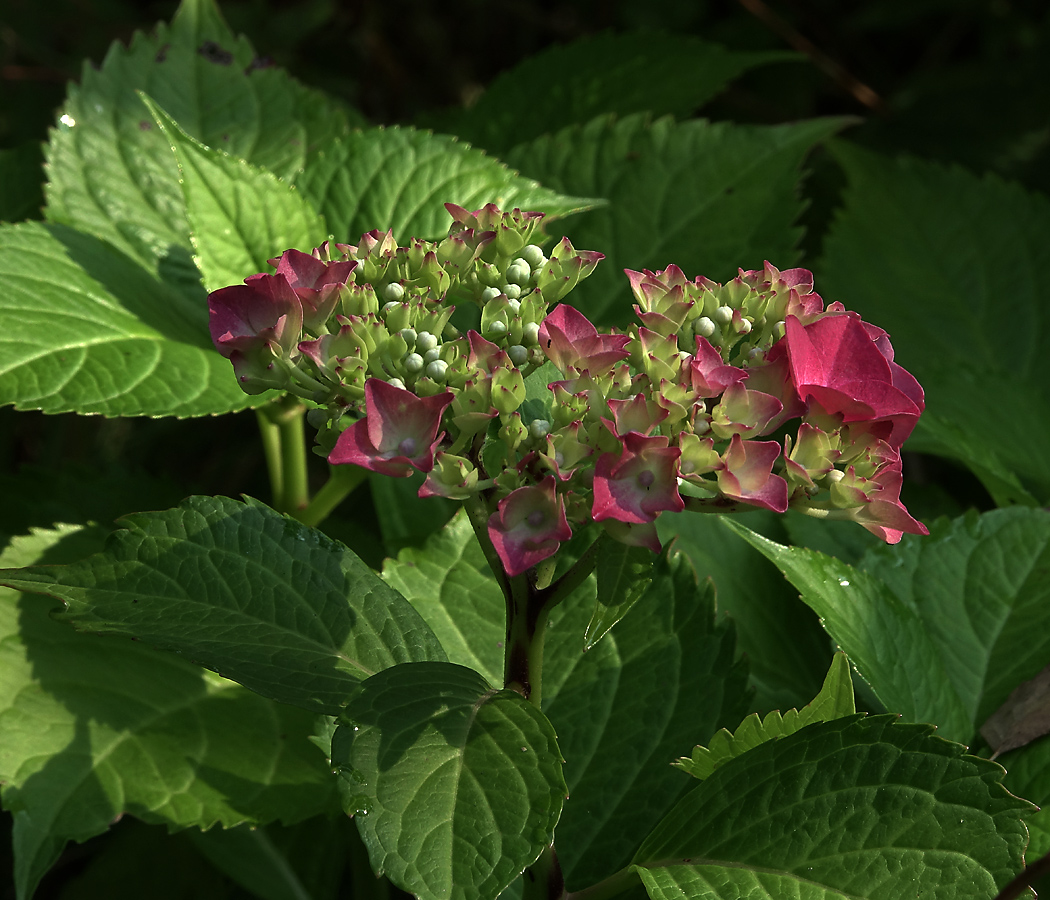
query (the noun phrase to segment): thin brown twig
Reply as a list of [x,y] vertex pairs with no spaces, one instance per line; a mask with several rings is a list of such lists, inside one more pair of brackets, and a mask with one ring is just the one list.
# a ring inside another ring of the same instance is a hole
[[854,76],[842,65],[823,52],[811,41],[800,33],[762,0],[737,0],[745,9],[777,33],[793,48],[809,57],[814,63],[860,103],[877,112],[885,113],[887,109],[885,102],[877,92]]

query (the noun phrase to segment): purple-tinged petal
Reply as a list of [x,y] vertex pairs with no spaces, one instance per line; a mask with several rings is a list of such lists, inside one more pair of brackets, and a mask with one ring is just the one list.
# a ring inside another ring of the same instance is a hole
[[717,473],[718,485],[724,496],[776,512],[784,512],[788,505],[788,488],[784,478],[771,474],[772,466],[782,451],[778,442],[745,441],[735,434],[723,456],[723,467]]
[[553,476],[547,476],[539,484],[518,488],[498,503],[498,511],[490,516],[487,530],[494,547],[508,575],[514,577],[556,553],[561,542],[571,537],[571,530],[566,519],[563,499],[556,493],[556,482]]
[[622,453],[604,453],[596,463],[594,478],[594,497],[592,507],[592,518],[596,521],[611,518],[630,523],[652,522],[660,511],[681,511],[685,505],[677,489],[679,447],[668,447],[668,438],[663,436],[649,437],[630,431],[622,439]]

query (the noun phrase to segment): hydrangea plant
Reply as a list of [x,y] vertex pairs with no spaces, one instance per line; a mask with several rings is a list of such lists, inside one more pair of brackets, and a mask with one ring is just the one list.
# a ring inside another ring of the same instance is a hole
[[[16,896],[28,900],[67,842],[101,834],[123,816],[185,832],[228,879],[265,900],[336,900],[344,877],[358,896],[452,898],[879,900],[918,895],[953,900],[1022,897],[1050,840],[1050,820],[1025,799],[1050,799],[1045,728],[1048,515],[1039,355],[1038,259],[965,253],[1050,233],[1046,204],[958,172],[881,160],[843,142],[833,148],[852,185],[819,260],[800,268],[797,183],[804,154],[846,123],[827,119],[764,128],[690,119],[692,111],[735,74],[766,59],[671,37],[645,52],[652,80],[623,65],[641,46],[616,36],[556,52],[514,72],[450,124],[525,172],[452,137],[406,127],[371,128],[358,113],[292,80],[228,31],[210,0],[186,0],[173,23],[115,50],[71,91],[48,142],[45,219],[0,225],[1,402],[50,413],[201,418],[254,409],[271,490],[266,499],[203,496],[148,502],[130,470],[106,488],[129,514],[111,531],[50,512],[77,484],[59,476],[29,493],[50,527],[10,526],[20,492],[6,482],[0,529],[15,534],[0,559],[0,800],[12,817]],[[904,493],[904,443],[966,464],[999,508],[934,522],[929,495]],[[523,102],[560,86],[575,65],[597,92],[576,90],[581,118],[553,135]],[[1000,319],[1004,284],[1031,329],[970,327]],[[921,225],[932,261],[894,236]],[[979,195],[980,216],[952,205]]]

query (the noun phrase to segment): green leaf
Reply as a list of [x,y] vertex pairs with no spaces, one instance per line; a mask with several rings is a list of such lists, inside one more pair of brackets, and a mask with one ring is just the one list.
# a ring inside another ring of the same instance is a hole
[[[593,577],[552,611],[546,635],[543,676],[543,708],[559,734],[570,796],[557,829],[559,856],[570,889],[582,888],[612,873],[629,860],[645,831],[665,814],[690,784],[668,764],[686,748],[707,741],[720,726],[737,724],[749,705],[746,667],[735,659],[734,631],[728,622],[715,623],[714,593],[709,584],[697,586],[695,573],[684,558],[658,560],[648,592],[598,644],[581,656],[581,639],[596,603]],[[505,631],[505,601],[489,570],[466,516],[460,513],[421,549],[406,550],[384,566],[383,577],[410,600],[436,633],[452,661],[478,670],[492,686],[502,684]]]
[[1037,811],[1033,810],[1024,816],[1030,833],[1030,842],[1026,851],[1026,859],[1031,862],[1037,860],[1050,851],[1050,740],[1045,738],[1003,755],[998,761],[1008,770],[1003,783],[1013,794],[1031,801],[1041,808]]
[[[756,550],[722,526],[721,516],[685,512],[678,514],[663,513],[656,522],[663,543],[675,539],[675,548],[687,555],[702,576],[712,578],[717,589],[720,608],[732,618],[737,632],[738,647],[747,656],[751,679],[757,691],[753,710],[764,711],[803,706],[818,692],[832,656],[826,636],[818,621],[775,567]],[[743,516],[753,529],[769,536],[781,534],[781,516],[756,510]]]
[[309,249],[322,243],[328,236],[326,223],[293,188],[270,172],[195,141],[169,116],[147,96],[143,100],[170,143],[178,163],[190,234],[205,287],[210,291],[239,282],[253,273],[269,270],[268,260],[291,248]]
[[599,543],[596,567],[597,583],[597,593],[593,612],[584,634],[584,652],[589,651],[634,605],[645,594],[651,583],[654,558],[652,552],[644,547],[627,547],[606,537]]
[[845,125],[844,119],[823,119],[772,127],[694,121],[678,123],[666,118],[651,123],[641,114],[617,120],[605,116],[514,148],[507,155],[508,162],[558,191],[607,198],[610,204],[569,221],[563,229],[577,248],[602,251],[608,258],[574,293],[572,302],[593,319],[619,324],[630,319],[631,291],[622,269],[662,269],[675,262],[691,277],[703,274],[719,281],[736,276],[737,267],[760,268],[764,258],[785,269],[797,262],[801,228],[794,225],[804,206],[797,195],[801,163],[811,147]]
[[482,675],[490,685],[501,685],[503,681],[503,645],[506,635],[506,611],[503,597],[487,565],[466,513],[461,510],[443,529],[430,537],[423,548],[406,548],[399,553],[397,559],[386,559],[381,577],[395,590],[402,594],[420,614],[437,637],[451,662],[474,669]]
[[103,552],[71,566],[31,568],[0,573],[0,582],[13,587],[46,593],[64,600],[68,610],[59,617],[83,631],[130,636],[161,649],[172,650],[267,697],[336,716],[359,684],[375,672],[399,662],[445,658],[437,639],[411,606],[342,545],[248,497],[244,503],[227,498],[191,497],[174,510],[128,515]]
[[579,636],[593,608],[593,599],[584,595],[567,600],[561,618],[551,620],[545,653],[548,659],[571,661],[563,672],[544,670],[544,708],[556,728],[565,758],[569,796],[557,831],[559,856],[570,891],[581,889],[608,876],[629,862],[643,835],[666,814],[691,783],[669,764],[687,747],[707,742],[719,727],[736,725],[749,708],[746,665],[735,659],[735,637],[731,622],[716,623],[714,591],[709,580],[698,586],[695,570],[683,555],[659,556],[647,593],[599,644],[580,657]]
[[185,0],[170,26],[159,24],[152,36],[136,35],[128,48],[114,44],[99,70],[85,64],[79,86],[73,84],[48,146],[47,218],[92,233],[110,242],[166,281],[195,296],[199,291],[199,276],[191,260],[190,232],[176,163],[165,135],[155,126],[136,92],[145,92],[195,139],[289,179],[302,169],[315,146],[348,132],[347,112],[321,93],[298,84],[282,70],[263,65],[246,39],[233,37],[211,0]]
[[[1044,355],[1050,336],[1050,323],[1041,284],[1050,261],[1050,200],[990,175],[979,178],[960,169],[914,160],[889,160],[840,142],[833,149],[849,180],[844,205],[825,244],[817,287],[827,300],[838,300],[891,333],[898,361],[914,374],[925,388],[927,405],[936,415],[931,429],[919,420],[914,447],[957,458],[970,466],[999,500],[1011,500],[1000,483],[1012,471],[1031,484],[1040,499],[1050,498],[1050,465],[1045,449],[1050,441],[1050,382],[1045,376]],[[973,434],[975,410],[979,410],[982,435],[995,435],[995,440],[955,440],[957,433]]]
[[[335,800],[326,760],[307,740],[315,717],[301,710],[273,703],[171,654],[159,654],[140,643],[114,638],[84,636],[54,621],[48,614],[51,604],[39,597],[0,588],[0,777],[3,805],[14,817],[15,881],[19,898],[27,898],[68,840],[82,841],[105,831],[123,813],[174,828],[297,820],[331,809]],[[101,539],[88,531],[61,526],[16,539],[0,557],[0,566],[24,566],[39,562],[62,562],[98,548]]]
[[197,302],[152,277],[145,269],[101,240],[63,226],[25,223],[0,226],[0,276],[5,288],[0,294],[0,403],[52,413],[72,411],[117,416],[152,415],[195,416],[233,411],[261,401],[246,396],[239,388],[228,361],[217,354],[208,337],[206,304],[202,292]]
[[409,238],[437,239],[446,235],[452,222],[443,204],[449,201],[474,210],[492,201],[504,209],[518,208],[546,212],[550,220],[596,206],[602,201],[562,195],[512,171],[501,162],[451,137],[408,128],[392,127],[359,130],[323,146],[295,182],[297,189],[323,214],[336,240],[356,242],[360,234],[375,229],[393,229],[395,239],[402,243]]
[[530,865],[551,840],[567,792],[554,728],[537,709],[513,691],[492,689],[479,673],[444,662],[397,665],[368,679],[347,710],[356,725],[341,727],[333,743],[333,763],[340,768],[347,810],[354,814],[376,873],[387,874],[396,885],[422,898],[494,898]]
[[822,619],[829,634],[839,644],[888,710],[901,713],[910,721],[935,722],[948,738],[969,743],[978,727],[1020,683],[1037,675],[1050,655],[1050,588],[1044,574],[1050,562],[1050,512],[1019,507],[935,523],[929,538],[907,537],[898,545],[870,550],[858,569],[814,551],[781,546],[728,521],[728,525],[774,562]]
[[721,765],[766,741],[781,738],[815,722],[824,722],[855,714],[856,710],[848,660],[843,652],[835,655],[821,691],[803,710],[789,709],[783,714],[774,710],[761,719],[756,713],[746,718],[732,734],[724,728],[714,735],[708,748],[697,746],[690,757],[677,760],[675,765],[702,781]]
[[1021,818],[1031,807],[1002,788],[1003,769],[994,763],[965,755],[963,747],[930,735],[931,727],[896,724],[892,716],[854,717],[815,724],[777,741],[767,742],[725,764],[687,795],[646,840],[633,861],[652,897],[686,896],[706,900],[789,897],[885,900],[917,895],[941,898],[990,897],[1022,868],[1027,835]]
[[739,52],[690,36],[666,34],[633,33],[592,36],[536,54],[495,79],[473,106],[457,115],[443,117],[445,126],[461,137],[497,153],[514,145],[606,113],[627,114],[647,111],[654,115],[689,116],[724,89],[731,80],[751,68],[779,61],[799,60],[798,54],[779,52]]

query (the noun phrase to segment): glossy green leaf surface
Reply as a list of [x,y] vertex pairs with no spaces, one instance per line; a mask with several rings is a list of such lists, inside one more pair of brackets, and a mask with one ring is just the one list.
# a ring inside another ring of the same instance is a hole
[[688,116],[721,91],[737,76],[752,68],[780,61],[798,60],[796,54],[781,52],[740,52],[688,36],[668,34],[615,34],[607,33],[548,48],[497,77],[472,107],[442,120],[456,134],[493,152],[501,152],[516,144],[608,113]]
[[64,226],[23,223],[0,226],[0,279],[5,285],[0,299],[0,404],[14,404],[16,408],[113,416],[197,416],[241,409],[259,400],[247,397],[238,387],[229,363],[215,351],[208,336],[207,309],[203,292],[194,299],[153,277],[147,270],[100,239]]
[[[970,465],[996,495],[1011,499],[1000,483],[1014,473],[1034,486],[1038,499],[1050,499],[1050,467],[1045,449],[1050,440],[1050,384],[1043,365],[1050,324],[1042,288],[1043,274],[1050,263],[1050,200],[989,175],[981,178],[959,169],[916,160],[890,160],[845,144],[836,144],[834,153],[849,178],[844,204],[826,241],[816,287],[828,301],[838,300],[890,332],[898,361],[922,383],[937,427],[926,429],[921,418],[912,448],[945,454]],[[955,440],[953,428],[972,435],[974,408],[980,409],[982,435],[996,435],[995,440]],[[995,327],[1006,313],[1011,324]]]
[[58,597],[68,606],[61,618],[83,631],[130,636],[158,648],[172,650],[267,697],[336,716],[362,680],[394,663],[446,658],[436,638],[412,607],[341,544],[249,498],[244,503],[226,498],[192,497],[172,511],[128,515],[103,552],[74,565],[3,572],[0,582]]
[[178,124],[151,100],[143,97],[154,119],[169,141],[179,165],[180,179],[195,257],[205,288],[210,291],[241,282],[246,277],[257,272],[272,272],[268,260],[291,248],[308,250],[321,244],[328,236],[326,223],[292,187],[281,181],[271,172],[204,145],[187,135]]
[[443,205],[448,201],[472,210],[491,202],[503,209],[541,210],[553,219],[595,206],[603,201],[563,195],[522,176],[496,159],[452,137],[409,128],[394,127],[355,130],[343,138],[325,143],[294,182],[299,190],[323,214],[337,241],[356,244],[362,232],[393,229],[395,239],[402,242],[411,237],[434,240],[444,236],[453,222]]
[[645,593],[651,583],[654,558],[651,551],[643,547],[627,547],[606,538],[599,546],[596,566],[597,588],[594,611],[584,634],[584,650],[589,650],[618,622]]
[[347,711],[355,724],[343,726],[333,740],[333,761],[342,779],[345,808],[355,817],[375,870],[420,898],[488,898],[497,896],[535,859],[552,838],[566,793],[559,748],[552,726],[534,706],[512,691],[492,689],[477,672],[445,662],[396,665],[367,680]]
[[797,192],[801,164],[812,146],[842,128],[842,119],[823,119],[772,127],[746,126],[698,120],[676,123],[667,117],[650,123],[643,114],[616,119],[601,117],[518,146],[506,155],[507,161],[551,188],[572,194],[607,198],[609,204],[568,221],[564,229],[576,248],[602,251],[608,258],[572,294],[572,303],[596,322],[622,324],[631,318],[632,294],[622,269],[662,269],[674,262],[691,278],[701,275],[720,281],[736,276],[737,268],[761,268],[764,258],[785,269],[799,260],[796,247],[801,231],[795,223],[803,208]]
[[843,649],[889,711],[902,713],[909,721],[936,723],[944,737],[969,743],[978,728],[1019,683],[1035,676],[1046,665],[1050,586],[1045,574],[1050,566],[1050,512],[1020,507],[936,523],[929,537],[906,537],[896,548],[874,548],[857,569],[816,551],[780,545],[747,531],[733,521],[725,523],[773,561],[820,616],[827,631]]
[[[723,527],[721,517],[686,512],[678,514],[663,513],[656,522],[663,542],[675,541],[675,548],[687,555],[701,576],[713,579],[720,607],[733,619],[739,648],[747,657],[751,681],[756,689],[754,709],[762,712],[803,706],[818,692],[832,656],[824,630],[774,565],[744,541]],[[756,510],[740,517],[740,521],[765,535],[780,535],[781,517]]]
[[302,169],[313,146],[348,132],[347,111],[321,93],[302,86],[281,69],[264,64],[246,39],[233,37],[212,0],[191,0],[184,2],[170,25],[161,24],[149,37],[138,33],[127,48],[115,43],[99,69],[85,65],[80,84],[72,87],[48,146],[47,218],[92,233],[110,242],[168,282],[192,294],[199,278],[191,260],[190,230],[176,164],[167,139],[136,92],[144,92],[193,138],[288,179]]
[[[83,841],[106,830],[123,812],[174,828],[298,820],[333,808],[337,801],[324,756],[307,740],[315,718],[305,711],[272,702],[177,657],[125,639],[83,635],[49,617],[53,601],[3,588],[0,592],[0,772],[3,806],[14,815],[15,882],[19,898],[27,898],[68,840]],[[99,537],[67,526],[15,539],[0,557],[2,566],[24,566],[42,562],[67,562],[99,547]]]
[[800,710],[790,709],[782,713],[776,709],[761,719],[757,713],[748,716],[734,732],[723,729],[714,734],[709,747],[697,746],[690,757],[677,760],[675,765],[702,781],[721,765],[766,741],[777,739],[796,732],[807,725],[852,715],[856,712],[854,696],[848,661],[844,653],[838,652],[835,656],[821,691],[810,704]]
[[742,897],[807,897],[891,900],[917,894],[937,899],[991,897],[1020,870],[1027,836],[1021,817],[1031,807],[1002,788],[1000,766],[965,754],[962,746],[932,736],[930,726],[897,724],[893,716],[853,717],[813,725],[777,741],[767,742],[726,763],[685,797],[644,842],[634,861],[652,897],[667,897],[675,886],[698,900],[725,900]]

